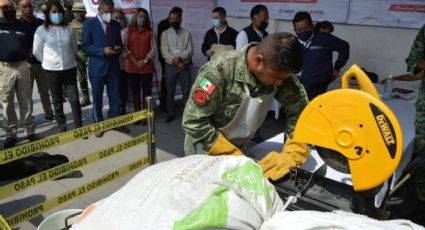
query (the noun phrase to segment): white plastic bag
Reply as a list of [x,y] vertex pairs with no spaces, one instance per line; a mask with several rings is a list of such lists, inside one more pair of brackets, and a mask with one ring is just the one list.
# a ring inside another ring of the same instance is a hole
[[313,230],[331,229],[346,230],[386,230],[390,229],[405,230],[424,230],[425,228],[415,224],[408,220],[395,220],[381,221],[370,218],[366,216],[342,211],[325,212],[311,211],[286,211],[276,213],[272,218],[264,222],[260,229],[261,230],[278,230],[282,229],[301,230],[306,230],[304,229]]
[[123,230],[134,229],[192,229],[215,228],[248,229],[258,229],[265,220],[270,218],[276,212],[283,208],[282,202],[273,186],[265,179],[261,168],[247,157],[194,155],[165,162],[149,167],[138,174],[119,190],[108,197],[88,207],[72,229],[76,230],[99,229]]

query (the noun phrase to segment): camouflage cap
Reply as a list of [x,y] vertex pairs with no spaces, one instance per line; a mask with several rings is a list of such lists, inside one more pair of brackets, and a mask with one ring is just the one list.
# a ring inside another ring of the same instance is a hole
[[85,6],[84,4],[80,2],[77,2],[73,4],[72,11],[82,11],[86,12]]

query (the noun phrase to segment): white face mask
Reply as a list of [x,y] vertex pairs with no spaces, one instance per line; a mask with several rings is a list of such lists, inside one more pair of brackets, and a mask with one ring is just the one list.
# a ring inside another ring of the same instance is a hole
[[111,13],[103,13],[101,16],[102,20],[107,23],[109,23],[111,20]]

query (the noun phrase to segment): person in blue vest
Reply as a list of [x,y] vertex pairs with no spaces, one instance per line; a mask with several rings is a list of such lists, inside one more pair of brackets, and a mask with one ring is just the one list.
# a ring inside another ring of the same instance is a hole
[[[326,93],[328,84],[330,83],[339,76],[339,71],[346,63],[349,57],[349,44],[345,41],[329,33],[319,32],[314,33],[314,26],[310,14],[307,12],[297,12],[293,19],[294,32],[296,33],[300,43],[304,46],[304,50],[303,67],[299,79],[304,86],[310,100],[321,94]],[[338,52],[338,57],[334,65],[333,63],[332,56],[333,51]]]
[[269,15],[267,7],[260,4],[253,7],[250,12],[251,24],[240,31],[236,38],[236,50],[240,50],[248,44],[254,42],[261,42],[269,33],[265,30],[268,26]]

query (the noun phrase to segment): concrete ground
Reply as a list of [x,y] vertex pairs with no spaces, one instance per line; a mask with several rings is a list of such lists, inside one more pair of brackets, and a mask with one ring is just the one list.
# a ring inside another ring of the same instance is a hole
[[[147,156],[147,150],[146,145],[141,145],[99,162],[92,164],[81,169],[82,177],[78,178],[72,178],[50,181],[23,192],[11,196],[4,199],[0,199],[0,214],[6,217],[30,207],[88,182],[97,178],[107,173],[130,163],[136,160]],[[126,126],[132,130],[127,134],[120,133],[116,131],[109,131],[101,138],[97,138],[93,135],[86,140],[78,140],[45,151],[50,154],[61,154],[66,156],[71,160],[75,160],[88,154],[111,146],[146,132],[146,127],[130,125]],[[164,123],[166,115],[157,109],[155,122],[157,143],[156,150],[158,162],[169,160],[178,157],[184,156],[183,146],[184,140],[184,133],[181,127],[181,121],[182,105],[179,105],[179,117],[170,123]],[[48,216],[53,213],[61,210],[74,208],[83,209],[89,205],[111,194],[120,188],[140,170],[136,170],[117,180],[104,186],[99,189],[83,195],[64,205],[54,209],[17,226],[16,229],[27,230],[36,229],[39,224]],[[36,126],[36,134],[41,137],[45,137],[56,133],[58,129],[55,122],[50,122],[45,120],[37,89],[33,90],[34,113],[33,113]],[[273,114],[269,114],[261,129],[262,138],[267,139],[281,132],[284,123],[282,117],[276,121]],[[83,107],[83,120],[84,124],[91,124],[91,106]],[[69,104],[65,102],[64,107],[68,121],[68,129],[72,128],[72,117]],[[18,136],[21,143],[25,143],[21,128]],[[2,128],[0,135],[2,142],[5,138],[4,130]],[[12,181],[0,181],[0,185],[4,185]],[[128,110],[132,112],[132,106],[128,104]],[[105,106],[105,114],[106,116],[107,106]],[[14,105],[18,108],[18,103]],[[20,111],[17,109],[17,115]]]

